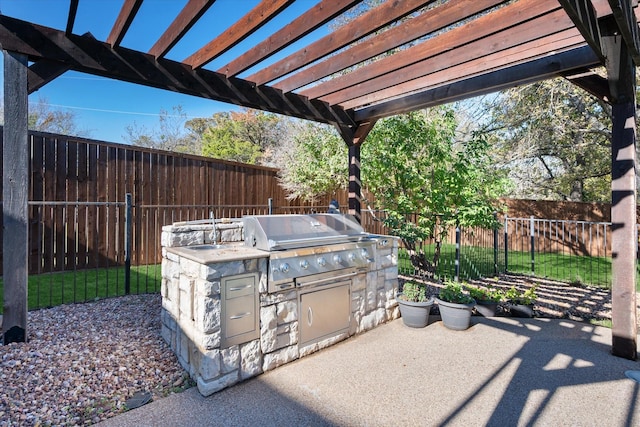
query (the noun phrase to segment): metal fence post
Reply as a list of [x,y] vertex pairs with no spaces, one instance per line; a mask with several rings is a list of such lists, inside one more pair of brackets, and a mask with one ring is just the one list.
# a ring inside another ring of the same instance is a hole
[[456,224],[455,235],[456,242],[455,251],[455,281],[457,282],[459,281],[460,273],[460,256],[461,236],[461,232],[459,224]]
[[498,225],[497,212],[494,212],[494,217],[493,238],[494,260],[494,276],[498,276],[499,273],[498,268]]
[[268,198],[268,214],[271,215],[273,214],[273,200],[272,198]]
[[532,274],[535,274],[535,225],[534,216],[530,216],[530,240],[531,262],[531,270]]
[[131,259],[132,215],[132,197],[131,193],[126,193],[125,198],[125,295],[130,295],[131,263]]
[[505,252],[504,250],[505,272],[509,271],[508,270],[508,219],[508,215],[505,214],[504,223],[504,246]]

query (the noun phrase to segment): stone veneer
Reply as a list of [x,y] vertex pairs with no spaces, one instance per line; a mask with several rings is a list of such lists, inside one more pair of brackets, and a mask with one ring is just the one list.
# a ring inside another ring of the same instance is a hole
[[[207,396],[234,384],[329,346],[350,336],[367,331],[385,322],[400,317],[395,296],[398,284],[397,254],[398,248],[397,238],[386,237],[390,245],[377,248],[375,262],[370,264],[368,271],[360,273],[353,279],[351,289],[351,323],[349,332],[300,348],[298,344],[298,289],[292,289],[279,293],[267,294],[268,253],[242,246],[242,220],[232,220],[227,223],[217,223],[215,228],[218,235],[214,240],[212,224],[180,223],[163,227],[162,238],[162,336],[176,354],[180,363],[195,381],[201,394]],[[221,349],[221,278],[247,273],[259,273],[260,338]],[[223,242],[230,250],[220,249],[220,257],[201,263],[182,255],[179,247],[214,243]]]

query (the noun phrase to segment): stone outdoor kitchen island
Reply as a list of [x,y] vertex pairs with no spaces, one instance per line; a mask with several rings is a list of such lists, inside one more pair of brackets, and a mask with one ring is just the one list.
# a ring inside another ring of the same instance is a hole
[[[397,239],[386,236],[373,236],[366,244],[356,243],[351,246],[334,244],[292,252],[300,257],[277,260],[272,253],[254,248],[244,242],[244,225],[241,219],[217,221],[195,221],[162,227],[162,335],[177,356],[180,363],[195,381],[201,394],[205,396],[309,354],[398,317],[399,312],[395,298],[398,284],[397,254],[398,246]],[[276,280],[282,274],[294,269],[312,270],[316,261],[320,265],[338,264],[343,267],[353,260],[355,268],[342,268],[336,272],[316,274],[301,286],[296,281]],[[314,217],[310,223],[315,227],[325,226],[316,224]],[[321,222],[332,218],[319,216]]]

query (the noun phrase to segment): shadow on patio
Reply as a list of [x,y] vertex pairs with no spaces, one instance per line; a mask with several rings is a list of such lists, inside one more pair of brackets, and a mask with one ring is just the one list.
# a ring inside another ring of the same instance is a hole
[[565,320],[494,318],[474,317],[470,330],[458,332],[448,330],[436,318],[424,329],[409,329],[398,320],[208,397],[202,398],[195,388],[152,403],[107,421],[105,425],[360,425],[378,426],[399,425],[449,426],[488,425],[590,425],[631,426],[640,424],[639,384],[625,376],[625,370],[640,370],[640,363],[615,357],[610,354],[610,329]]

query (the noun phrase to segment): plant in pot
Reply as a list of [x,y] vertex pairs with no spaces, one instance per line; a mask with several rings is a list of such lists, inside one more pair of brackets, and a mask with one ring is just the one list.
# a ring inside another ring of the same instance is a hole
[[470,323],[472,309],[475,305],[475,300],[469,294],[465,292],[461,284],[452,282],[446,282],[444,288],[440,290],[436,301],[438,305],[443,323],[447,328],[455,330],[465,330],[469,327]]
[[476,302],[475,310],[484,317],[494,317],[500,302],[504,301],[505,295],[504,291],[489,286],[487,287],[482,287],[470,285],[465,285],[465,287],[469,293],[469,294]]
[[427,295],[425,284],[410,281],[403,284],[402,291],[397,296],[397,300],[399,305],[401,316],[405,325],[409,327],[418,328],[428,326],[430,310],[434,302],[434,298]]
[[519,290],[514,286],[505,292],[505,297],[507,301],[507,307],[512,317],[529,318],[534,317],[534,313],[533,309],[535,301],[537,297],[536,292],[537,285],[536,285],[529,288],[523,292]]

